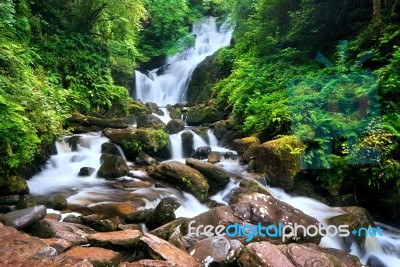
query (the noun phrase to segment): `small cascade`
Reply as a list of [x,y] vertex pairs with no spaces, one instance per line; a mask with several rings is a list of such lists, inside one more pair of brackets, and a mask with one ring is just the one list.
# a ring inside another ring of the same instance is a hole
[[207,134],[209,142],[209,146],[212,147],[218,147],[218,140],[211,129],[208,129]]
[[183,149],[182,138],[181,136],[182,132],[179,133],[170,135],[169,136],[170,144],[171,148],[172,160],[180,160],[184,158],[183,155]]
[[154,115],[164,122],[165,124],[169,124],[168,123],[171,119],[169,115],[169,113],[167,109],[165,108],[160,108],[161,111],[163,111],[164,115],[160,115],[153,113],[153,115]]
[[195,151],[198,147],[207,146],[208,146],[207,142],[199,135],[193,131],[192,130],[188,130],[193,134],[193,148]]

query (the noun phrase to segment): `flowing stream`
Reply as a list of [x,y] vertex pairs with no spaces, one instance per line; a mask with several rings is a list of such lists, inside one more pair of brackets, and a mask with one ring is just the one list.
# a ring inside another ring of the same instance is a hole
[[[175,213],[179,217],[192,217],[209,209],[191,195],[171,187],[159,187],[155,186],[156,181],[152,180],[143,169],[129,162],[131,169],[129,176],[117,179],[117,181],[148,182],[149,186],[141,186],[126,188],[120,188],[115,186],[116,181],[111,181],[95,177],[100,165],[101,145],[109,140],[98,133],[80,134],[75,147],[68,144],[71,136],[66,136],[56,143],[57,154],[52,156],[43,170],[28,181],[31,194],[36,195],[43,195],[58,192],[64,192],[69,194],[68,202],[70,211],[85,213],[89,209],[102,204],[117,203],[126,203],[138,208],[154,208],[162,197],[173,196],[178,198],[182,205]],[[144,102],[154,102],[161,106],[184,102],[187,85],[193,71],[200,62],[220,48],[229,45],[233,31],[225,24],[218,28],[216,24],[216,18],[208,17],[202,23],[194,25],[193,32],[196,36],[196,46],[188,51],[169,58],[161,75],[158,69],[149,71],[147,75],[136,71],[136,96]],[[368,237],[364,248],[360,249],[354,246],[351,249],[351,253],[358,256],[364,264],[372,256],[377,258],[389,267],[400,266],[400,230],[381,223],[376,224],[384,229],[384,237]],[[265,187],[277,198],[301,210],[305,213],[316,218],[325,224],[328,218],[344,212],[339,208],[332,208],[313,199],[304,197],[292,197],[279,188],[273,188]],[[222,153],[232,151],[218,146],[218,140],[210,129],[206,132],[207,140],[203,139],[193,128],[186,127],[185,131],[190,131],[193,135],[193,149],[208,145],[215,151]],[[169,136],[173,160],[184,161],[182,141],[183,131]],[[226,159],[222,158],[221,162],[217,164],[232,173],[238,174],[245,178],[252,176],[245,171],[245,166],[240,166],[237,160]],[[220,192],[209,198],[219,203],[227,204],[230,192],[238,186],[238,178],[232,178],[231,182]],[[345,249],[340,238],[323,237],[320,246]],[[82,167],[90,167],[96,170],[93,174],[87,177],[80,177],[78,173]],[[163,109],[165,116],[157,116],[166,123],[170,120],[167,110]]]

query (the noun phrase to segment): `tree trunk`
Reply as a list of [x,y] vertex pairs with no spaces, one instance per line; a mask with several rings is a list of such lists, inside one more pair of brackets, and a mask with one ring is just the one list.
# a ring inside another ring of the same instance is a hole
[[382,24],[381,13],[381,0],[372,0],[373,2],[373,11],[372,18],[373,28],[375,29],[380,28],[381,24]]

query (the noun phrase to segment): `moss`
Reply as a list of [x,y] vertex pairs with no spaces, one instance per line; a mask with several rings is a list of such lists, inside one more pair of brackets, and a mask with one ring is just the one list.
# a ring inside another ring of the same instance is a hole
[[19,176],[8,176],[6,177],[1,177],[0,180],[0,196],[13,195],[23,195],[28,193],[29,189],[26,181],[23,177]]
[[151,114],[151,112],[149,108],[141,102],[137,100],[132,100],[129,104],[129,113],[134,115],[136,116],[148,114]]

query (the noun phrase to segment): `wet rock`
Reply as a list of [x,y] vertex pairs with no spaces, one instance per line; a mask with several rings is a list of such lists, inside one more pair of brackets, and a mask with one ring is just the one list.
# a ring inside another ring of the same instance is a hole
[[134,247],[137,244],[138,240],[143,234],[140,230],[123,230],[121,231],[117,231],[105,233],[99,233],[93,234],[88,236],[88,241],[91,245],[96,246],[115,249],[130,248]]
[[295,142],[291,136],[287,136],[282,138],[264,143],[259,145],[252,145],[243,155],[244,160],[255,159],[255,169],[257,172],[264,173],[267,180],[268,185],[275,187],[280,187],[286,190],[292,189],[294,182],[294,177],[300,170],[299,161],[300,163],[300,154],[292,153],[294,149],[303,150],[303,145],[296,141]]
[[0,205],[0,216],[1,218],[1,214],[7,213],[12,211],[15,210],[12,206],[6,206],[2,205],[1,207]]
[[58,238],[52,238],[48,239],[44,239],[44,242],[49,246],[53,248],[57,251],[58,254],[61,254],[72,246],[72,243],[66,240]]
[[170,262],[158,260],[152,260],[144,259],[142,260],[129,263],[121,263],[120,267],[173,267],[178,266],[175,264]]
[[188,131],[184,131],[181,135],[182,140],[183,156],[186,157],[191,157],[194,152],[193,145],[194,144],[193,137],[194,137],[192,132]]
[[8,195],[10,196],[6,196],[0,197],[0,204],[1,206],[10,205],[16,205],[20,198],[20,196],[18,195]]
[[164,197],[157,206],[152,214],[148,218],[146,222],[146,226],[151,230],[156,228],[160,226],[175,220],[176,217],[174,212],[178,209],[181,205],[177,199],[173,197]]
[[201,160],[189,158],[190,159],[186,159],[186,165],[193,168],[197,170],[206,178],[208,183],[210,187],[210,191],[212,192],[216,192],[225,188],[225,186],[229,183],[230,179],[230,175],[224,170],[220,167],[216,166],[212,164]]
[[173,119],[167,123],[166,130],[169,134],[175,134],[179,132],[184,130],[185,126],[185,124],[182,120],[178,119]]
[[130,127],[126,129],[112,129],[108,128],[103,130],[103,134],[110,139],[111,142],[115,143],[120,146],[128,160],[134,161],[138,155],[140,151],[143,151],[149,155],[153,157],[157,157],[162,159],[166,159],[170,158],[171,154],[168,143],[168,134],[161,130],[149,129],[144,128],[140,129]]
[[205,177],[201,173],[194,169],[180,162],[174,161],[164,162],[158,165],[150,166],[148,170],[150,176],[162,180],[167,181],[178,186],[183,190],[188,192],[192,194],[201,201],[205,199],[208,192],[209,186]]
[[182,111],[181,108],[177,107],[178,108],[174,108],[170,111],[169,115],[171,119],[181,119],[182,115]]
[[203,147],[198,147],[193,155],[193,158],[200,159],[207,159],[210,154],[212,150],[211,147],[207,146],[201,146]]
[[123,118],[109,119],[87,116],[77,113],[73,113],[68,119],[68,121],[74,124],[78,124],[86,126],[96,126],[104,128],[125,128],[129,126],[133,123],[133,118],[129,117]]
[[[368,229],[369,227],[374,225],[374,221],[372,217],[367,210],[361,207],[351,206],[353,207],[345,207],[341,208],[347,213],[340,215],[328,219],[328,223],[336,226],[343,225],[348,225],[349,227],[348,229],[350,232],[354,230],[358,231],[361,227],[362,228]],[[363,248],[366,240],[366,231],[361,231],[359,235],[355,235],[351,234],[347,237],[343,237],[345,245],[346,245],[348,250],[354,241],[359,247]]]
[[140,128],[146,128],[161,129],[165,129],[166,127],[165,123],[159,118],[156,116],[152,114],[147,114],[149,115],[142,115],[137,118],[137,127]]
[[230,240],[223,236],[215,236],[200,241],[193,245],[188,251],[190,255],[199,261],[204,263],[221,264],[228,264],[234,262],[238,256],[243,246],[239,241],[235,240]]
[[118,224],[117,229],[120,230],[141,230],[141,226],[138,224]]
[[80,142],[81,136],[77,135],[73,135],[75,136],[68,137],[64,139],[66,143],[70,148],[72,152],[78,151],[78,145],[80,145]]
[[127,164],[125,160],[119,156],[107,154],[103,154],[100,159],[102,163],[101,167],[98,171],[97,176],[102,178],[111,179],[112,179],[124,176],[128,174],[129,173],[129,169]]
[[223,154],[224,159],[238,160],[236,159],[238,159],[238,155],[236,153],[232,152],[227,152]]
[[78,217],[74,215],[70,215],[66,216],[63,220],[63,222],[72,223],[79,224],[83,224],[82,221],[81,217]]
[[149,108],[151,112],[161,116],[164,116],[164,112],[160,109],[156,103],[150,102],[146,102],[145,106],[146,105]]
[[136,211],[136,207],[129,203],[117,202],[104,202],[102,203],[94,204],[89,207],[88,206],[88,210],[94,213],[101,214],[107,216],[113,217],[114,216],[118,216],[125,217],[132,213]]
[[216,122],[214,125],[214,134],[217,138],[218,139],[221,146],[232,148],[232,144],[234,139],[238,139],[243,137],[243,134],[240,128],[240,124],[238,123],[233,119],[228,119],[230,120],[225,120]]
[[101,144],[101,153],[104,154],[109,154],[114,155],[121,156],[120,149],[116,144],[108,142]]
[[129,113],[134,115],[137,116],[148,114],[152,113],[151,112],[149,108],[139,100],[131,100],[131,102],[129,104]]
[[172,235],[176,233],[176,229],[178,226],[180,230],[180,234],[183,236],[187,234],[187,228],[188,222],[192,219],[186,218],[178,218],[178,219],[163,225],[158,228],[149,232],[152,234],[162,239],[166,240],[170,240]]
[[0,216],[0,220],[4,225],[9,226],[15,227],[17,229],[24,229],[30,226],[36,222],[42,219],[46,216],[46,207],[42,205],[38,206],[37,206],[29,208],[13,211],[6,214]]
[[79,172],[78,175],[78,176],[85,177],[91,176],[96,170],[95,168],[89,167],[82,167]]
[[245,267],[255,266],[268,267],[272,266],[277,267],[313,266],[342,267],[360,267],[362,266],[356,257],[335,249],[326,249],[318,247],[317,245],[311,244],[302,245],[296,244],[283,245],[277,246],[267,242],[260,242],[258,243],[254,243],[247,246],[242,251],[239,257],[238,262],[239,265]]
[[0,197],[2,196],[17,195],[24,195],[29,193],[29,189],[26,181],[22,176],[18,176],[15,175],[11,176],[1,176],[0,179]]
[[149,217],[153,214],[154,210],[155,209],[140,209],[128,215],[125,219],[126,222],[131,223],[142,223],[146,222]]
[[101,220],[94,222],[96,223],[91,224],[90,227],[97,231],[102,232],[108,232],[115,231],[117,227],[113,222],[108,219],[103,219],[105,220]]
[[181,232],[180,227],[181,226],[177,226],[174,230],[172,234],[169,237],[168,242],[178,248],[186,251],[187,243],[184,238]]
[[166,107],[167,111],[170,112],[171,112],[172,108],[173,110],[173,105],[169,104],[167,104]]
[[147,181],[140,181],[122,180],[118,180],[113,183],[113,187],[120,189],[129,188],[148,188],[153,186],[153,184],[151,182]]
[[47,245],[44,241],[38,238],[29,236],[27,234],[19,232],[13,227],[7,227],[0,223],[0,265],[5,267],[8,266],[30,266],[31,263],[37,266],[45,266],[44,261],[51,261],[53,257],[57,255],[56,251],[52,248]]
[[248,179],[244,179],[240,181],[239,186],[239,187],[233,190],[230,194],[229,204],[233,204],[238,203],[241,198],[246,195],[248,195],[254,193],[258,193],[266,195],[271,195],[261,184],[256,181]]
[[[255,225],[260,224],[264,226],[267,226],[272,224],[276,226],[281,223],[284,226],[290,224],[294,224],[301,225],[305,227],[311,226],[318,227],[319,223],[316,219],[303,213],[302,211],[293,207],[286,203],[272,197],[257,193],[254,193],[249,195],[245,195],[240,199],[238,203],[232,206],[233,215],[242,220]],[[318,233],[315,236],[307,235],[301,227],[297,232],[297,236],[292,235],[292,236],[286,238],[284,242],[311,243],[319,244],[321,237]],[[283,242],[282,238],[277,239],[273,238],[272,242]],[[264,237],[256,236],[254,242],[258,239],[262,240]]]
[[146,154],[145,152],[141,151],[138,155],[135,160],[135,164],[138,165],[143,166],[147,166],[155,164],[158,164],[158,161]]
[[222,119],[223,119],[223,114],[219,111],[218,111],[216,107],[212,106],[199,105],[191,108],[188,110],[186,119],[186,123],[191,126],[199,126],[203,124],[207,124],[216,122]]
[[25,196],[21,198],[17,204],[17,208],[20,209],[37,206],[38,205],[43,205],[47,207],[52,209],[61,210],[67,207],[67,198],[66,200],[67,195],[65,194],[59,193],[57,194],[48,195],[42,196]]
[[244,137],[246,138],[237,139],[233,140],[233,150],[238,151],[236,152],[240,155],[243,155],[244,153],[250,146],[260,144],[260,140],[256,137]]
[[46,219],[51,220],[60,221],[62,218],[61,214],[51,213],[47,213],[45,217],[43,218]]
[[370,267],[389,267],[389,266],[385,264],[377,257],[373,255],[369,257],[367,261],[366,265]]
[[51,220],[44,219],[37,222],[32,226],[32,234],[38,237],[43,238],[58,238],[66,240],[74,244],[82,244],[87,242],[87,236],[96,232],[89,227],[78,224],[71,223],[59,222]]
[[102,248],[94,247],[78,247],[80,246],[70,249],[64,253],[65,256],[69,256],[76,259],[83,260],[88,260],[94,266],[117,266],[121,262],[122,258],[121,254],[117,252],[110,250]]
[[208,158],[207,162],[214,164],[219,162],[221,161],[221,157],[220,153],[216,152],[211,152]]
[[146,234],[139,239],[139,243],[138,247],[141,251],[145,258],[152,259],[161,259],[172,263],[178,266],[193,267],[199,267],[202,265],[193,258],[185,251],[179,249],[172,245],[166,241],[155,236],[150,234]]

